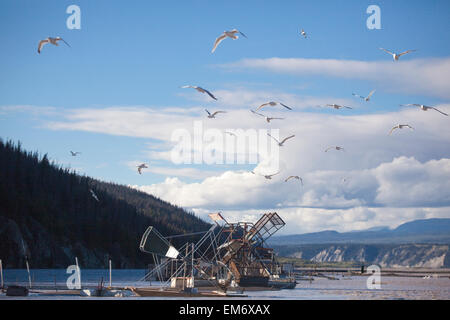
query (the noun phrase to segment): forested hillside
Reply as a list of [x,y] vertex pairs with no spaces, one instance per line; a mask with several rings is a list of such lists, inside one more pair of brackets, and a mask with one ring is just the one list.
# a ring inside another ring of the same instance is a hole
[[[203,231],[209,228],[208,224],[191,213],[149,195],[121,185],[102,182],[83,176],[50,162],[46,155],[41,156],[36,152],[27,152],[21,149],[20,143],[4,142],[0,140],[0,257],[7,268],[25,268],[24,258],[27,256],[32,268],[53,268],[66,267],[74,262],[75,255],[83,268],[106,268],[108,259],[112,259],[115,268],[134,268],[143,267],[152,260],[138,250],[140,238],[147,227],[152,224],[164,235],[169,235]],[[97,197],[98,202],[91,193],[91,188]],[[178,245],[186,239],[177,239]]]

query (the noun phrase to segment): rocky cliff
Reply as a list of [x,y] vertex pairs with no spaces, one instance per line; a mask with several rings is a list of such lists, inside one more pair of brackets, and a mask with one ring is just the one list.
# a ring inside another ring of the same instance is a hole
[[280,246],[276,246],[275,249],[280,255],[294,257],[317,262],[340,262],[349,261],[367,264],[376,264],[382,267],[418,267],[433,268],[450,267],[450,252],[449,245],[421,244],[412,244],[390,245],[383,244],[379,245],[375,244],[368,245],[362,244],[344,244],[340,245],[328,244],[322,244],[318,245]]

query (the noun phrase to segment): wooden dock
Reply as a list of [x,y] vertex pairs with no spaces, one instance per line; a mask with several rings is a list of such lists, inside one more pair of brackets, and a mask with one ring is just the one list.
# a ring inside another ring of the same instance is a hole
[[174,297],[178,298],[185,297],[197,298],[208,297],[222,298],[233,297],[247,297],[247,294],[237,293],[232,291],[228,292],[229,293],[213,290],[199,290],[195,292],[189,292],[174,288],[168,288],[164,289],[160,288],[130,288],[134,293],[141,297]]
[[[450,268],[439,268],[434,269],[430,268],[381,268],[381,274],[384,276],[411,277],[422,277],[426,276],[443,277],[450,277]],[[371,274],[367,272],[367,265],[366,268],[364,273],[361,273],[361,268],[330,268],[322,267],[312,268],[298,267],[294,268],[293,273],[296,278],[299,277],[324,276],[326,277],[330,275],[339,274],[357,275],[362,276],[367,276]]]

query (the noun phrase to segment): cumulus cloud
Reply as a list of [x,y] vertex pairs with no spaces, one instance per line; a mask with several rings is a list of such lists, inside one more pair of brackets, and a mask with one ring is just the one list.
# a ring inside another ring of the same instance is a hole
[[264,210],[274,208],[297,207],[331,209],[345,209],[364,206],[414,207],[418,206],[429,207],[450,206],[450,159],[432,160],[422,164],[414,158],[399,157],[370,170],[351,171],[351,181],[344,183],[342,177],[348,176],[349,172],[343,171],[314,171],[304,176],[305,186],[298,183],[284,182],[284,175],[271,182],[260,176],[243,171],[228,171],[217,176],[209,177],[198,183],[183,183],[177,178],[167,178],[164,182],[148,186],[134,186],[139,190],[144,191],[181,206],[192,208],[206,208],[211,210],[240,208],[244,210],[249,208]]
[[441,206],[450,205],[450,159],[431,160],[423,164],[413,158],[400,157],[389,163],[384,163],[372,171],[379,184],[375,201],[384,205],[395,206]]
[[[410,221],[418,219],[443,218],[449,218],[449,213],[450,207],[430,208],[419,208],[359,207],[343,209],[301,208],[275,208],[263,211],[255,209],[245,210],[223,210],[222,214],[229,222],[244,221],[255,222],[260,218],[263,213],[276,211],[287,224],[276,234],[296,234],[321,231],[326,230],[335,230],[340,232],[344,232],[356,230],[362,230],[374,227],[385,226],[391,228],[395,228],[401,224]],[[207,214],[212,212],[198,207],[192,210],[199,216],[208,221]]]
[[450,96],[450,58],[415,59],[395,62],[391,61],[387,58],[386,61],[370,61],[323,59],[287,58],[279,58],[278,57],[263,59],[244,59],[240,61],[223,65],[221,67],[234,70],[251,69],[257,69],[276,73],[280,73],[304,75],[321,75],[340,78],[368,80],[376,82],[378,86],[392,92],[402,92],[435,96],[448,99]]
[[[170,112],[149,108],[111,108],[99,109],[77,109],[63,115],[62,119],[46,122],[45,127],[55,130],[75,130],[147,138],[166,143],[167,149],[151,150],[153,157],[169,160],[169,152],[176,142],[172,140],[173,133],[180,129],[187,131],[193,136],[195,122],[201,122],[203,132],[213,129],[222,132],[238,129],[266,130],[279,129],[280,136],[295,134],[296,138],[288,142],[289,146],[280,149],[281,158],[289,169],[297,167],[301,173],[313,170],[319,166],[325,170],[361,168],[369,168],[402,155],[413,156],[420,161],[443,158],[449,155],[446,145],[450,139],[449,118],[432,111],[424,112],[414,108],[405,108],[398,111],[367,115],[345,115],[345,110],[332,113],[294,112],[285,113],[275,108],[266,112],[272,116],[286,117],[284,120],[268,124],[261,117],[251,114],[248,109],[238,109],[230,111],[217,119],[206,119],[202,110],[192,109],[190,114]],[[416,130],[412,132],[396,131],[392,136],[388,136],[389,130],[399,122],[412,124]],[[343,153],[329,152],[325,158],[323,150],[332,145],[343,145],[348,152]],[[450,105],[439,105],[439,109],[450,113]]]
[[[269,115],[285,117],[285,120],[268,124],[260,117],[253,115],[246,109],[236,108],[216,119],[206,119],[203,108],[197,107],[181,110],[175,108],[123,107],[113,107],[100,109],[77,109],[60,114],[59,118],[45,123],[46,127],[55,130],[75,130],[147,138],[155,141],[142,144],[148,146],[147,156],[162,162],[171,160],[172,131],[182,128],[192,133],[195,121],[201,121],[204,130],[213,129],[221,131],[237,129],[278,130],[281,137],[295,133],[295,137],[278,150],[281,174],[268,181],[259,175],[275,173],[264,161],[254,166],[255,175],[239,167],[214,165],[214,171],[207,165],[189,168],[181,166],[159,164],[149,167],[150,172],[167,177],[165,181],[147,186],[140,185],[134,187],[186,208],[199,212],[205,212],[222,210],[236,217],[241,214],[240,220],[271,210],[279,211],[290,224],[305,231],[319,230],[326,228],[363,228],[387,223],[391,218],[392,224],[404,222],[408,219],[450,215],[444,208],[450,207],[450,150],[448,146],[450,139],[449,118],[432,111],[424,112],[417,108],[401,108],[397,111],[363,115],[341,110],[325,113],[269,109]],[[389,137],[389,129],[398,123],[410,123],[416,130],[397,130]],[[345,147],[345,152],[332,151],[324,152],[327,146],[339,145]],[[304,187],[297,180],[283,181],[289,175],[298,175],[303,178]],[[450,104],[436,106],[443,111],[450,113]],[[186,183],[183,178],[198,179],[196,183]]]

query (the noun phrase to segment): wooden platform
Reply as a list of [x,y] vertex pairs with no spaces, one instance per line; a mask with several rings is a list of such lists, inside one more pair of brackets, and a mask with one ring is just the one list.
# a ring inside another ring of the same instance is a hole
[[30,293],[33,293],[38,294],[41,296],[80,296],[80,290],[31,290]]
[[241,294],[233,292],[225,293],[220,291],[210,290],[198,290],[198,292],[193,293],[184,291],[179,289],[171,288],[167,288],[163,290],[160,288],[130,288],[134,293],[142,297],[214,297],[218,298],[233,297],[247,297],[247,294]]

